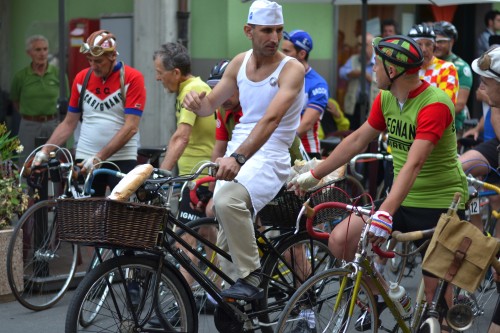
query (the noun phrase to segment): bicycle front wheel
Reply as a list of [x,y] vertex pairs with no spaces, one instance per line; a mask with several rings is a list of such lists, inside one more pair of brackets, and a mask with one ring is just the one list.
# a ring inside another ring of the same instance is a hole
[[[77,263],[77,246],[73,244],[59,240],[58,235],[58,228],[56,200],[45,200],[37,203],[31,207],[23,214],[14,231],[8,247],[7,258],[7,277],[12,292],[16,299],[26,308],[37,311],[49,308],[61,299],[68,287],[75,272]],[[23,253],[20,257],[15,253]]]
[[[194,301],[189,292],[189,288],[176,269],[167,263],[162,268],[159,284],[156,286],[158,267],[158,257],[146,256],[129,256],[125,255],[113,258],[104,262],[88,273],[77,288],[73,298],[69,305],[66,320],[66,333],[89,331],[94,332],[143,332],[151,328],[163,327],[165,331],[174,332],[197,332],[198,326],[198,318],[194,315],[195,311]],[[162,326],[161,321],[155,319],[159,314],[165,322]],[[83,322],[90,325],[84,328],[79,325]],[[107,289],[107,293],[103,293],[102,289]],[[155,303],[154,299],[155,294],[158,299]],[[99,311],[95,312],[98,307]]]
[[[308,279],[296,292],[290,299],[281,314],[274,332],[279,333],[291,332],[296,329],[303,328],[307,325],[311,328],[315,328],[317,332],[348,332],[363,331],[378,332],[378,315],[373,294],[367,284],[361,279],[359,293],[354,296],[354,283],[350,276],[352,271],[344,269],[331,269],[313,276]],[[349,306],[352,299],[356,300],[352,315],[349,312]]]
[[271,251],[264,262],[262,271],[263,275],[263,280],[261,284],[265,290],[266,296],[263,301],[262,308],[268,309],[269,319],[270,322],[276,322],[279,314],[295,291],[310,277],[331,268],[335,267],[337,260],[328,249],[327,240],[319,240],[311,238],[307,231],[303,231],[297,234],[293,234],[276,244],[274,251]]

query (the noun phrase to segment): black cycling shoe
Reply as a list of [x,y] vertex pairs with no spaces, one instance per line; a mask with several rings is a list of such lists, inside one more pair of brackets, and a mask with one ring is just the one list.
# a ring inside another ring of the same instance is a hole
[[263,289],[254,286],[248,283],[242,279],[238,279],[235,284],[230,287],[231,288],[226,289],[221,292],[221,296],[224,298],[229,298],[243,300],[249,302],[260,299],[264,298],[264,293]]
[[[371,317],[369,314],[368,309],[360,314],[355,324],[355,327],[356,331],[360,331],[361,332],[371,330]],[[382,314],[380,313],[387,308],[387,305],[383,302],[377,302],[377,306],[376,304],[378,315]]]

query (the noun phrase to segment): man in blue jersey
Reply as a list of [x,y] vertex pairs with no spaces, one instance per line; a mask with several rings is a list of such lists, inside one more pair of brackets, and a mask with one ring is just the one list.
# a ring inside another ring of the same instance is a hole
[[301,139],[303,145],[310,158],[321,158],[318,134],[319,124],[327,105],[329,96],[328,89],[328,85],[325,79],[314,70],[308,63],[309,55],[313,47],[313,42],[311,36],[306,32],[302,30],[294,30],[289,33],[284,32],[284,39],[281,45],[281,49],[284,54],[295,58],[304,65],[306,71],[305,82],[306,103],[301,113],[301,121],[296,133]]

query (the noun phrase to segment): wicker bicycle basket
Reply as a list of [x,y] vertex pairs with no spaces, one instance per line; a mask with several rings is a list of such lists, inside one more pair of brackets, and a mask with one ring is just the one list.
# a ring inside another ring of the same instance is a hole
[[62,240],[89,246],[143,249],[144,250],[153,249],[158,242],[158,237],[167,213],[164,208],[135,203],[121,202],[103,198],[90,198],[86,199],[62,199],[57,202],[58,224],[58,236]]
[[[303,197],[299,197],[292,191],[288,191],[283,187],[275,198],[262,209],[258,214],[263,225],[281,227],[291,228],[295,227],[298,215],[304,202],[309,198],[311,207],[323,202],[335,201],[349,203],[349,198],[345,191],[345,176],[320,186],[312,189]],[[315,216],[314,225],[333,222],[334,221],[343,218],[346,213],[345,211],[336,209],[326,209],[321,211]],[[301,226],[305,226],[305,216],[301,221]]]

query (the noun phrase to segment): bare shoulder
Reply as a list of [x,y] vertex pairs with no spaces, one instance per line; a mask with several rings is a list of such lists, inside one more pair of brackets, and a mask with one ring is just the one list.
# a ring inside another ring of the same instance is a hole
[[292,59],[287,62],[283,68],[283,70],[280,75],[280,80],[282,76],[284,78],[287,80],[294,79],[298,81],[303,81],[305,74],[305,69],[303,65],[298,61],[296,59]]
[[237,55],[231,60],[225,72],[226,73],[230,74],[232,76],[236,76],[237,73],[243,62],[245,56],[245,52]]

